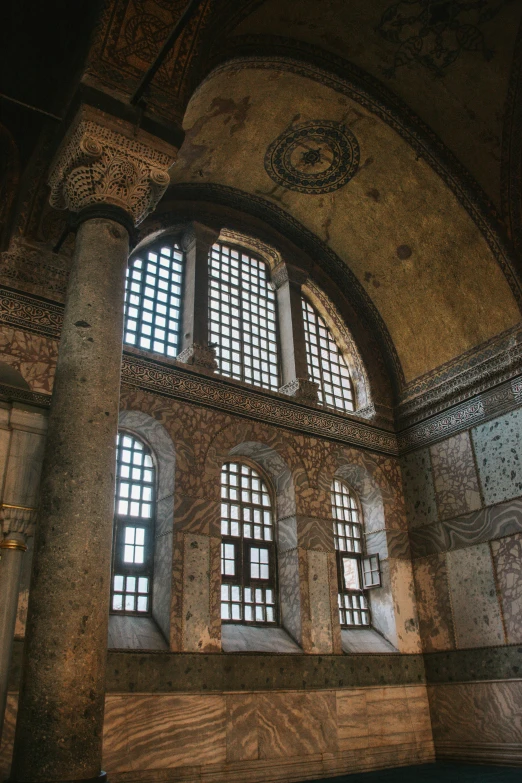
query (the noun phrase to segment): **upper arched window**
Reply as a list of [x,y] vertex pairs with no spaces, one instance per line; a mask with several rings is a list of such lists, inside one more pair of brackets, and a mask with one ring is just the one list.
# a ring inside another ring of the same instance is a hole
[[176,242],[147,251],[131,260],[127,273],[125,304],[124,342],[142,349],[164,354],[170,357],[176,357],[179,352],[180,334],[180,322],[184,261],[183,253]]
[[222,533],[221,556],[221,616],[223,621],[274,625],[277,621],[276,582],[276,555],[274,537],[273,505],[268,486],[257,470],[247,464],[238,462],[229,462],[223,465],[221,476],[221,529]]
[[264,388],[277,391],[280,385],[279,380],[275,294],[270,287],[266,263],[242,249],[218,242],[212,248],[209,258],[210,291],[209,302],[209,321],[210,341],[215,347],[219,373]]
[[119,432],[117,442],[116,481],[111,602],[111,611],[120,614],[151,614],[151,594],[153,570],[154,512],[155,470],[150,450],[144,443],[126,432]]
[[303,297],[302,302],[308,369],[311,379],[318,384],[318,400],[319,404],[347,412],[353,412],[355,408],[355,398],[354,389],[347,364],[329,329],[323,319],[307,299]]
[[363,556],[364,546],[362,513],[355,495],[345,482],[335,479],[331,489],[331,496],[335,547],[337,556],[339,620],[342,627],[368,627],[371,622],[369,600],[366,591],[373,587],[379,587],[381,583],[379,559],[378,555]]

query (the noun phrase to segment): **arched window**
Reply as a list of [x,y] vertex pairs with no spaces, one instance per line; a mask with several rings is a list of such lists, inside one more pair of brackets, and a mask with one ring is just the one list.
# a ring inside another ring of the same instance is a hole
[[310,303],[303,297],[302,302],[308,369],[311,379],[318,384],[318,400],[319,404],[346,412],[353,412],[355,408],[355,396],[352,382],[347,364],[330,331],[321,317]]
[[115,507],[111,603],[111,612],[121,614],[151,614],[151,594],[153,571],[154,509],[155,471],[150,451],[141,441],[127,433],[121,431],[118,435],[117,448]]
[[266,263],[241,249],[218,242],[212,248],[209,258],[210,291],[209,300],[209,340],[215,347],[219,373],[264,388],[277,391],[280,385],[278,361],[275,294],[269,285]]
[[184,256],[178,244],[163,245],[147,251],[131,260],[127,273],[125,305],[124,343],[175,358],[179,352],[180,322],[184,261]]
[[277,622],[276,581],[276,555],[274,539],[274,523],[271,497],[266,482],[256,470],[248,464],[237,462],[228,462],[223,465],[221,476],[221,530],[222,534],[221,555],[221,616],[223,621],[272,625]]
[[365,591],[373,587],[379,587],[381,583],[379,559],[378,555],[363,557],[363,525],[362,515],[355,495],[345,483],[337,479],[332,483],[331,494],[335,548],[337,555],[338,587],[339,587],[338,600],[340,624],[344,627],[369,627],[371,622],[369,600]]

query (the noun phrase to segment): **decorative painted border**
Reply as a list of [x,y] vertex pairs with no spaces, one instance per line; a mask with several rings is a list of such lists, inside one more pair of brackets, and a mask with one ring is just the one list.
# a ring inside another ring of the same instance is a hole
[[57,304],[12,290],[4,287],[0,287],[0,322],[9,324],[34,333],[52,338],[59,339],[63,322],[63,315],[64,309],[63,305]]
[[122,383],[166,396],[212,407],[256,419],[263,422],[296,430],[384,453],[397,455],[397,442],[394,434],[348,418],[342,415],[327,412],[285,400],[275,393],[253,391],[225,379],[215,380],[195,373],[184,368],[168,366],[124,351],[122,366]]

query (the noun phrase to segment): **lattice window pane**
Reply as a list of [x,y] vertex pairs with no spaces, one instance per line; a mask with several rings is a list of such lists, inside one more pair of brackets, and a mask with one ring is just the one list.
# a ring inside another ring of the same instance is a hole
[[260,387],[278,391],[279,383],[275,295],[269,285],[266,263],[247,253],[221,243],[216,243],[209,254],[210,289],[209,294],[209,340],[215,347],[219,373]]
[[138,257],[131,260],[127,273],[125,303],[124,343],[135,346],[141,349],[175,357],[179,351],[181,304],[184,264],[184,255],[177,244],[172,244],[147,252],[145,257]]
[[111,611],[121,613],[151,613],[152,560],[152,548],[154,524],[154,492],[155,470],[151,454],[147,447],[140,441],[127,433],[118,433],[117,445],[115,508],[114,567],[112,586]]
[[265,482],[255,469],[246,464],[230,462],[223,465],[221,480],[221,528],[223,537],[221,567],[222,580],[221,601],[221,616],[223,621],[265,624],[275,624],[277,620],[275,581],[275,563],[274,524],[271,498]]
[[330,331],[321,317],[308,301],[303,298],[302,302],[308,369],[311,379],[318,384],[318,398],[319,404],[346,412],[353,412],[355,408],[355,399],[353,386],[347,364]]

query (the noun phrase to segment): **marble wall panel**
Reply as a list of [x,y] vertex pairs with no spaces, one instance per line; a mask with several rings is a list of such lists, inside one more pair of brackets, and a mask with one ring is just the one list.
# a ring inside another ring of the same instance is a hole
[[463,748],[470,744],[474,745],[490,743],[522,746],[522,681],[445,684],[428,686],[433,735],[436,747],[445,743]]
[[113,772],[154,769],[224,763],[226,757],[226,714],[225,697],[217,695],[161,695],[108,696],[107,701],[104,734],[103,765]]
[[368,741],[370,747],[394,744],[401,744],[414,738],[414,732],[405,688],[396,687],[394,688],[377,688],[369,689],[366,693],[367,714],[370,729]]
[[488,544],[480,544],[473,547],[448,552],[446,556],[449,588],[453,612],[457,648],[467,648],[502,644],[505,640],[499,604],[497,597],[492,559]]
[[415,561],[413,567],[417,601],[417,611],[419,619],[419,626],[423,652],[432,652],[451,649],[455,649],[455,641],[445,554],[436,554],[431,556]]
[[297,531],[297,523],[296,516],[292,515],[283,519],[279,519],[276,526],[277,532],[278,552],[285,552],[296,548],[298,544]]
[[335,552],[330,552],[327,555],[328,576],[330,597],[330,625],[332,633],[332,650],[333,654],[342,654],[341,631],[338,606],[338,585],[337,558]]
[[295,641],[300,642],[302,629],[301,618],[301,583],[299,573],[299,561],[297,548],[278,553],[279,598],[280,602],[281,623]]
[[522,500],[515,499],[507,502],[485,508],[457,518],[410,531],[410,543],[413,557],[421,557],[431,554],[464,547],[504,537],[515,533],[522,532]]
[[6,710],[4,716],[3,730],[0,739],[0,780],[8,779],[7,778],[10,771],[13,748],[16,720],[18,698],[18,694],[12,693],[8,693],[7,697]]
[[314,693],[277,693],[257,695],[257,708],[259,751],[259,759],[266,759],[282,757],[305,756],[317,753],[336,752],[338,748],[337,739],[336,710],[335,691],[323,691]]
[[56,366],[58,347],[57,341],[3,325],[0,328],[0,361],[5,362],[19,371],[30,387],[32,391],[51,394]]
[[507,644],[522,643],[522,533],[491,542],[491,547],[499,595],[501,603]]
[[[389,558],[391,592],[393,600],[397,644],[395,645],[401,653],[416,653],[422,651],[419,630],[412,567],[410,561]],[[373,594],[379,590],[372,590]]]
[[209,574],[209,580],[210,600],[209,604],[210,622],[209,632],[210,638],[207,648],[208,651],[218,651],[221,647],[221,538],[210,537],[209,562],[210,567]]
[[221,515],[220,502],[213,500],[209,500],[202,498],[194,498],[176,493],[174,505],[174,525],[176,530],[217,537],[221,535]]
[[177,533],[173,535],[172,552],[171,610],[170,623],[170,649],[173,651],[183,651],[183,562],[185,537],[183,533]]
[[327,553],[317,551],[307,550],[308,566],[308,586],[310,599],[311,617],[311,647],[310,652],[328,654],[333,652],[333,644],[331,618],[331,599],[329,579],[328,558]]
[[256,696],[252,694],[227,694],[226,699],[226,758],[227,762],[241,761],[259,758],[258,730]]
[[[154,551],[153,594],[152,614],[162,631],[166,639],[170,639],[170,626],[172,599],[173,540],[172,531],[155,536]],[[161,501],[159,505],[166,501]]]
[[308,517],[297,516],[296,520],[298,543],[299,546],[305,549],[312,549],[325,552],[330,552],[334,551],[334,540],[332,518],[320,519]]
[[358,750],[369,747],[369,731],[368,714],[365,690],[353,689],[348,689],[344,691],[336,691],[336,704],[339,750],[344,751]]
[[395,618],[395,610],[392,592],[391,575],[390,563],[388,559],[381,562],[381,577],[382,585],[380,588],[369,591],[372,626],[378,630],[396,649],[399,643]]
[[432,445],[430,449],[436,500],[440,519],[449,519],[481,508],[481,501],[477,473],[469,433],[463,432],[439,443]]
[[369,534],[365,536],[365,554],[379,554],[381,560],[389,557],[399,559],[411,560],[411,554],[408,532],[401,530],[392,529],[378,531]]
[[476,427],[472,431],[472,437],[474,445],[481,486],[485,504],[490,505],[497,503],[522,495],[522,409],[518,409],[498,418]]
[[192,651],[208,652],[214,650],[216,646],[211,636],[210,593],[210,549],[211,539],[206,536],[191,534],[185,534],[184,540],[183,563],[183,650]]
[[24,555],[22,563],[22,567],[20,577],[20,585],[15,628],[15,637],[21,638],[25,636],[25,632],[27,615],[29,590],[34,549],[34,537],[30,536],[27,540],[27,550]]
[[425,448],[404,456],[401,461],[404,493],[409,528],[417,528],[437,521],[437,512],[429,449]]

